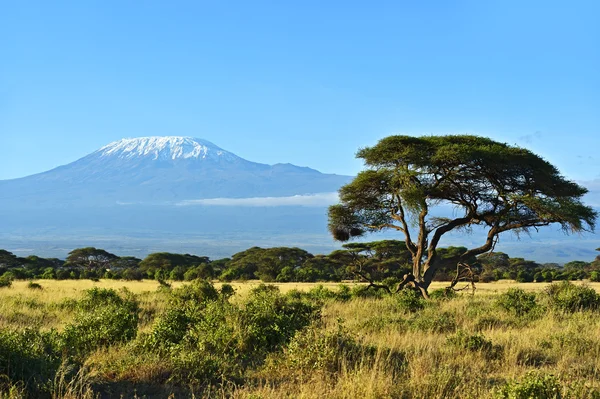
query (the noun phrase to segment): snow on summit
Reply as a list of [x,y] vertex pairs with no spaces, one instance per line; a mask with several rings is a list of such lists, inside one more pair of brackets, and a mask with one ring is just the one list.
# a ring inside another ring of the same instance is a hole
[[170,136],[163,137],[162,136],[150,137],[128,138],[113,142],[99,149],[98,152],[101,157],[110,156],[116,156],[120,158],[127,158],[150,157],[155,160],[196,158],[197,159],[210,159],[237,158],[236,156],[205,140],[188,137]]

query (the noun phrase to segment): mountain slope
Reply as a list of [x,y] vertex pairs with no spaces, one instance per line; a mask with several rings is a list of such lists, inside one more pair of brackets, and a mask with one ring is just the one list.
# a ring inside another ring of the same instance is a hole
[[324,174],[312,169],[288,164],[269,165],[248,161],[205,140],[187,137],[146,137],[120,140],[109,144],[74,162],[46,172],[14,180],[0,181],[0,204],[18,206],[86,206],[109,205],[122,202],[155,204],[197,199],[226,197],[231,198],[274,196],[285,196],[335,191],[351,179],[347,176]]

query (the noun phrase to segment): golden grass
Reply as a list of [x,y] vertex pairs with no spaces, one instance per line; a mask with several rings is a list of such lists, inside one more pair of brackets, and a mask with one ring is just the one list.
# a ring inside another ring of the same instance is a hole
[[[347,302],[327,302],[322,311],[324,330],[332,331],[341,325],[360,343],[403,353],[407,366],[401,371],[389,369],[381,357],[375,363],[363,362],[357,367],[344,367],[333,375],[317,371],[302,378],[271,378],[267,375],[244,386],[227,386],[200,393],[195,397],[277,398],[494,398],[493,390],[532,371],[557,376],[565,388],[581,387],[573,397],[585,397],[585,389],[592,387],[600,389],[600,319],[597,312],[580,312],[565,314],[547,311],[536,318],[517,318],[494,305],[496,295],[516,286],[528,291],[542,291],[548,283],[517,283],[510,280],[477,285],[475,296],[465,290],[456,299],[428,304],[424,310],[413,313],[403,310],[394,297],[379,299],[354,299]],[[16,281],[11,288],[0,289],[0,328],[61,328],[73,315],[57,306],[63,301],[80,297],[84,290],[94,287],[119,289],[126,288],[137,295],[142,309],[141,331],[147,330],[165,305],[165,298],[157,291],[159,284],[154,281],[131,282],[108,280],[55,281],[39,280],[43,290],[28,289],[27,282]],[[122,345],[94,352],[86,361],[87,378],[118,384],[150,385],[165,380],[169,367],[151,356],[144,358],[136,357]],[[458,331],[471,335],[479,334],[498,348],[497,352],[473,351],[451,345],[448,340]],[[76,398],[93,396],[87,387],[70,388],[65,381],[64,390],[54,397]],[[276,283],[282,292],[293,290],[307,291],[320,283]],[[241,298],[261,282],[252,281],[231,283]],[[20,398],[19,386],[6,393],[0,393],[0,398]],[[323,283],[326,288],[337,289],[339,283]],[[433,283],[432,289],[445,287],[448,283]],[[596,291],[600,292],[600,283],[589,283]],[[148,397],[164,397],[162,392]],[[134,397],[127,392],[123,397]],[[173,283],[175,287],[185,283]]]

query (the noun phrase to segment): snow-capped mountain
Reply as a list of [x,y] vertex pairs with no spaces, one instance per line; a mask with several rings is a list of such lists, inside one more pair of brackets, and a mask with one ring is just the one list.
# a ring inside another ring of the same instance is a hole
[[239,157],[222,149],[210,142],[205,140],[189,137],[167,136],[165,137],[155,136],[153,137],[127,138],[113,142],[101,148],[96,152],[102,157],[113,157],[126,158],[128,159],[151,156],[154,160],[163,159],[186,159],[190,158],[216,160],[233,160]]
[[154,204],[212,198],[274,197],[333,192],[349,181],[350,177],[321,173],[313,169],[287,164],[269,165],[248,161],[205,140],[189,137],[170,136],[123,139],[113,142],[74,162],[46,172],[18,179],[0,181],[0,205],[47,207],[112,205],[120,203],[135,203]]

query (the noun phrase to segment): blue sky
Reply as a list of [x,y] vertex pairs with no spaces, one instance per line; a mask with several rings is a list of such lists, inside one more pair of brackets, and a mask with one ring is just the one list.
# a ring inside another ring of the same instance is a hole
[[116,139],[152,135],[184,135],[204,138],[249,160],[266,163],[289,162],[331,173],[355,174],[362,166],[354,157],[356,150],[390,134],[428,134],[473,133],[529,148],[557,165],[566,176],[580,180],[600,179],[600,23],[600,1],[425,1],[421,2],[285,1],[73,1],[3,2],[0,22],[0,179],[20,177],[68,163]]

